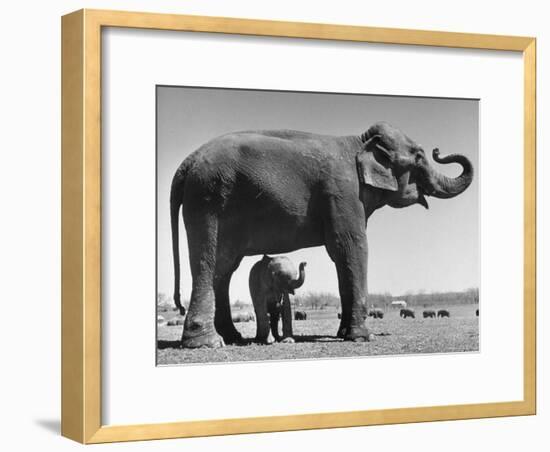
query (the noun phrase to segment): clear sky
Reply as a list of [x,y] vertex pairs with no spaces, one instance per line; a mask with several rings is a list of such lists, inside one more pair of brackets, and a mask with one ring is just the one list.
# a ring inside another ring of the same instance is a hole
[[[231,131],[258,129],[292,129],[332,135],[359,135],[375,122],[386,121],[401,129],[424,148],[430,157],[433,147],[439,147],[442,155],[458,152],[468,156],[478,170],[479,132],[478,100],[453,99],[259,91],[174,87],[157,87],[157,223],[158,291],[172,296],[173,278],[169,205],[169,189],[174,172],[187,155],[212,138]],[[394,295],[422,291],[455,291],[479,286],[479,185],[477,175],[467,191],[454,199],[446,200],[428,198],[429,210],[417,204],[404,209],[382,208],[370,217],[367,234],[369,243],[369,292],[388,292]],[[335,268],[323,247],[300,250],[287,255],[297,264],[303,260],[307,261],[306,281],[299,293],[314,292],[338,293]],[[245,257],[233,277],[230,289],[232,302],[238,299],[249,302],[248,275],[251,267],[261,256]],[[190,297],[191,285],[185,229],[180,214],[180,254],[182,267],[181,292],[183,300]],[[443,173],[453,177],[460,173],[460,165],[440,165],[432,163]]]

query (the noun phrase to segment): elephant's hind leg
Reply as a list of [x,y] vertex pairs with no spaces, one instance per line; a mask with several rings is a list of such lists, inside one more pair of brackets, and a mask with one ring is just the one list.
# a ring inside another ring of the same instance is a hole
[[185,348],[212,347],[220,347],[225,344],[216,331],[214,323],[215,304],[214,275],[216,262],[217,234],[217,222],[215,218],[203,217],[188,225],[188,237],[192,278],[192,290],[188,313],[185,319],[181,345]]

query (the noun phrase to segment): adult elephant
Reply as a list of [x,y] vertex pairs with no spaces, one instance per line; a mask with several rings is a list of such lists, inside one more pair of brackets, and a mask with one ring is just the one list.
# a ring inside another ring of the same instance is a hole
[[[249,274],[249,286],[256,316],[257,331],[255,341],[267,344],[270,329],[273,337],[276,341],[293,342],[292,318],[289,294],[294,294],[296,290],[304,284],[306,262],[300,262],[298,273],[290,259],[285,256],[272,257],[264,255],[262,259],[254,264]],[[283,335],[281,339],[278,324],[282,313]]]
[[329,136],[288,130],[236,132],[221,136],[205,144],[185,159],[173,177],[170,199],[175,278],[174,301],[183,313],[179,290],[180,280],[178,214],[181,205],[187,233],[192,280],[192,291],[182,337],[182,347],[221,346],[241,339],[231,320],[229,293],[230,279],[243,257],[261,254],[281,254],[308,247],[324,246],[336,267],[342,311],[342,316],[337,335],[347,340],[364,341],[370,338],[363,317],[366,294],[367,266],[367,221],[374,211],[386,205],[398,208],[419,204],[428,207],[426,196],[451,199],[467,189],[473,179],[473,166],[467,158],[458,154],[440,157],[438,149],[433,149],[433,159],[439,163],[459,163],[463,174],[453,179],[433,170],[423,149],[401,131],[386,122],[373,124],[365,133],[354,136]]

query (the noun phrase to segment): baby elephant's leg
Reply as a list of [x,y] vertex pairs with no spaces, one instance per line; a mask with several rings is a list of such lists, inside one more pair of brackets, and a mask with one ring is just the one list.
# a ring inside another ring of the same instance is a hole
[[280,337],[278,328],[280,315],[280,307],[276,305],[269,310],[270,320],[270,326],[272,335],[275,341],[279,341]]
[[257,329],[255,341],[261,343],[269,343],[269,318],[265,301],[265,299],[261,297],[256,297],[258,298],[253,298]]
[[292,317],[291,306],[289,296],[286,292],[283,294],[282,311],[283,335],[282,342],[287,343],[294,343],[293,333],[292,328]]

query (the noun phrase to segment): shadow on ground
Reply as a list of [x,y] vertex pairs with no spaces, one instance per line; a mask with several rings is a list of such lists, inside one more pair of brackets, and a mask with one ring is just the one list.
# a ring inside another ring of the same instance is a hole
[[164,349],[177,349],[181,348],[181,340],[158,340],[157,343],[157,349],[161,350]]
[[[341,341],[341,339],[335,336],[325,335],[295,335],[294,338],[296,343],[317,343],[330,342]],[[161,350],[168,349],[181,349],[181,340],[157,340],[157,349]],[[242,346],[246,346],[251,345],[256,343],[253,338],[244,338],[243,341],[237,344],[232,344],[230,345]]]
[[[317,343],[336,342],[340,342],[343,340],[335,336],[325,335],[297,335],[293,336],[296,343]],[[168,349],[181,349],[181,340],[157,340],[157,349],[161,350]],[[243,341],[237,344],[230,344],[237,346],[246,346],[256,344],[253,338],[245,338]],[[375,336],[387,336],[391,335],[390,333],[383,332],[379,333],[374,333]]]

